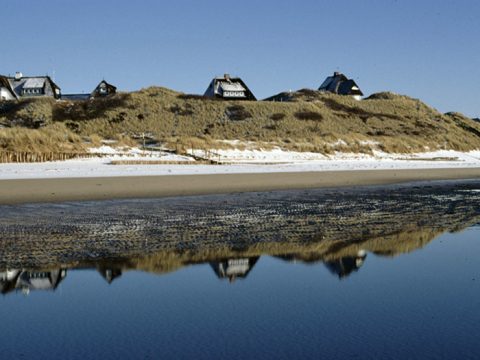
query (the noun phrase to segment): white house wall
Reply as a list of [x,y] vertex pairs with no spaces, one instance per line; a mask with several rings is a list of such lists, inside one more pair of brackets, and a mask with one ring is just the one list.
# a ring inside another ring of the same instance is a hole
[[3,87],[0,87],[0,100],[15,100],[15,97],[13,97],[9,90]]

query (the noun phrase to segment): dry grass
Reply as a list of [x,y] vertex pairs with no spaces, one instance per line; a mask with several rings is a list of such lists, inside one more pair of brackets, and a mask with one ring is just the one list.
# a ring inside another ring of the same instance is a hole
[[[278,102],[234,102],[213,100],[181,94],[164,88],[152,87],[137,92],[118,94],[112,97],[83,102],[40,100],[19,103],[16,107],[0,112],[0,123],[10,126],[21,119],[22,124],[30,124],[41,118],[44,123],[64,123],[67,128],[80,136],[94,138],[91,143],[98,143],[98,137],[105,139],[120,139],[125,143],[132,143],[130,139],[145,133],[179,151],[189,148],[195,143],[200,148],[207,148],[220,140],[233,140],[250,141],[279,146],[286,149],[327,153],[334,151],[371,152],[374,147],[387,152],[406,153],[440,149],[467,151],[480,148],[480,124],[458,113],[443,114],[415,99],[390,93],[375,94],[362,101],[357,101],[351,98],[309,90],[303,90],[288,94],[288,101]],[[8,139],[7,146],[11,147],[13,143],[26,147]],[[52,143],[53,149],[59,146]]]
[[60,123],[46,126],[40,129],[30,129],[18,127],[0,129],[0,151],[18,152],[39,153],[55,152],[60,153],[82,153],[86,152],[86,147],[81,137],[73,133]]

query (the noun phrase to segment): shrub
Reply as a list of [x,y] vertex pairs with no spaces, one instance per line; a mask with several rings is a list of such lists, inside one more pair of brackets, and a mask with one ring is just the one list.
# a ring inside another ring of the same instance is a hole
[[177,115],[184,116],[188,116],[193,115],[193,110],[192,112],[190,104],[186,104],[184,108],[180,107],[177,103],[169,108],[170,112],[171,112]]
[[312,111],[299,111],[294,114],[297,119],[302,120],[307,120],[320,121],[324,118],[323,117],[320,113]]
[[236,121],[240,121],[245,120],[252,117],[251,113],[246,110],[244,106],[240,105],[234,105],[227,107],[227,108],[225,112],[227,116],[230,120]]
[[66,121],[65,124],[66,127],[72,131],[76,133],[78,133],[80,127],[79,124],[73,121]]
[[285,114],[283,113],[275,113],[270,116],[271,121],[272,120],[277,121],[283,120],[285,118]]

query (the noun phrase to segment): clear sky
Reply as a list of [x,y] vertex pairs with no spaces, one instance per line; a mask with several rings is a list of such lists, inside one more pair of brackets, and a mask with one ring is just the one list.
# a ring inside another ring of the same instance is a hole
[[475,0],[371,0],[296,0],[244,0],[240,1],[192,0],[149,1],[95,0],[32,0],[14,1],[0,0],[1,30],[0,74],[11,74],[21,70],[25,75],[53,74],[63,93],[88,92],[103,78],[124,90],[135,90],[152,85],[158,85],[189,93],[203,93],[212,77],[226,73],[241,76],[259,99],[285,90],[318,87],[326,76],[337,70],[356,80],[365,94],[387,90],[419,98],[443,112],[456,110],[475,117],[480,115],[480,2]]

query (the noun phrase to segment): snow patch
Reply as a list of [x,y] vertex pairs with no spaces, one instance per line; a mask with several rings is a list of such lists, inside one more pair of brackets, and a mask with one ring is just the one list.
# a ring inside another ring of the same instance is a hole
[[[443,150],[412,154],[390,154],[379,151],[373,151],[373,155],[365,154],[341,153],[337,152],[328,156],[316,153],[287,151],[277,148],[269,150],[250,149],[242,150],[215,150],[211,151],[197,150],[190,151],[195,155],[201,157],[208,157],[216,161],[220,160],[225,165],[194,165],[192,157],[179,155],[159,150],[143,150],[138,148],[120,149],[107,146],[102,146],[91,151],[95,154],[102,154],[102,156],[84,159],[76,159],[64,161],[40,163],[22,163],[0,164],[0,179],[57,178],[82,177],[139,176],[202,174],[253,173],[331,171],[389,169],[480,168],[480,151],[475,151],[464,153],[451,150]],[[112,160],[161,160],[178,162],[189,161],[183,165],[136,164],[122,165],[111,165]]]

